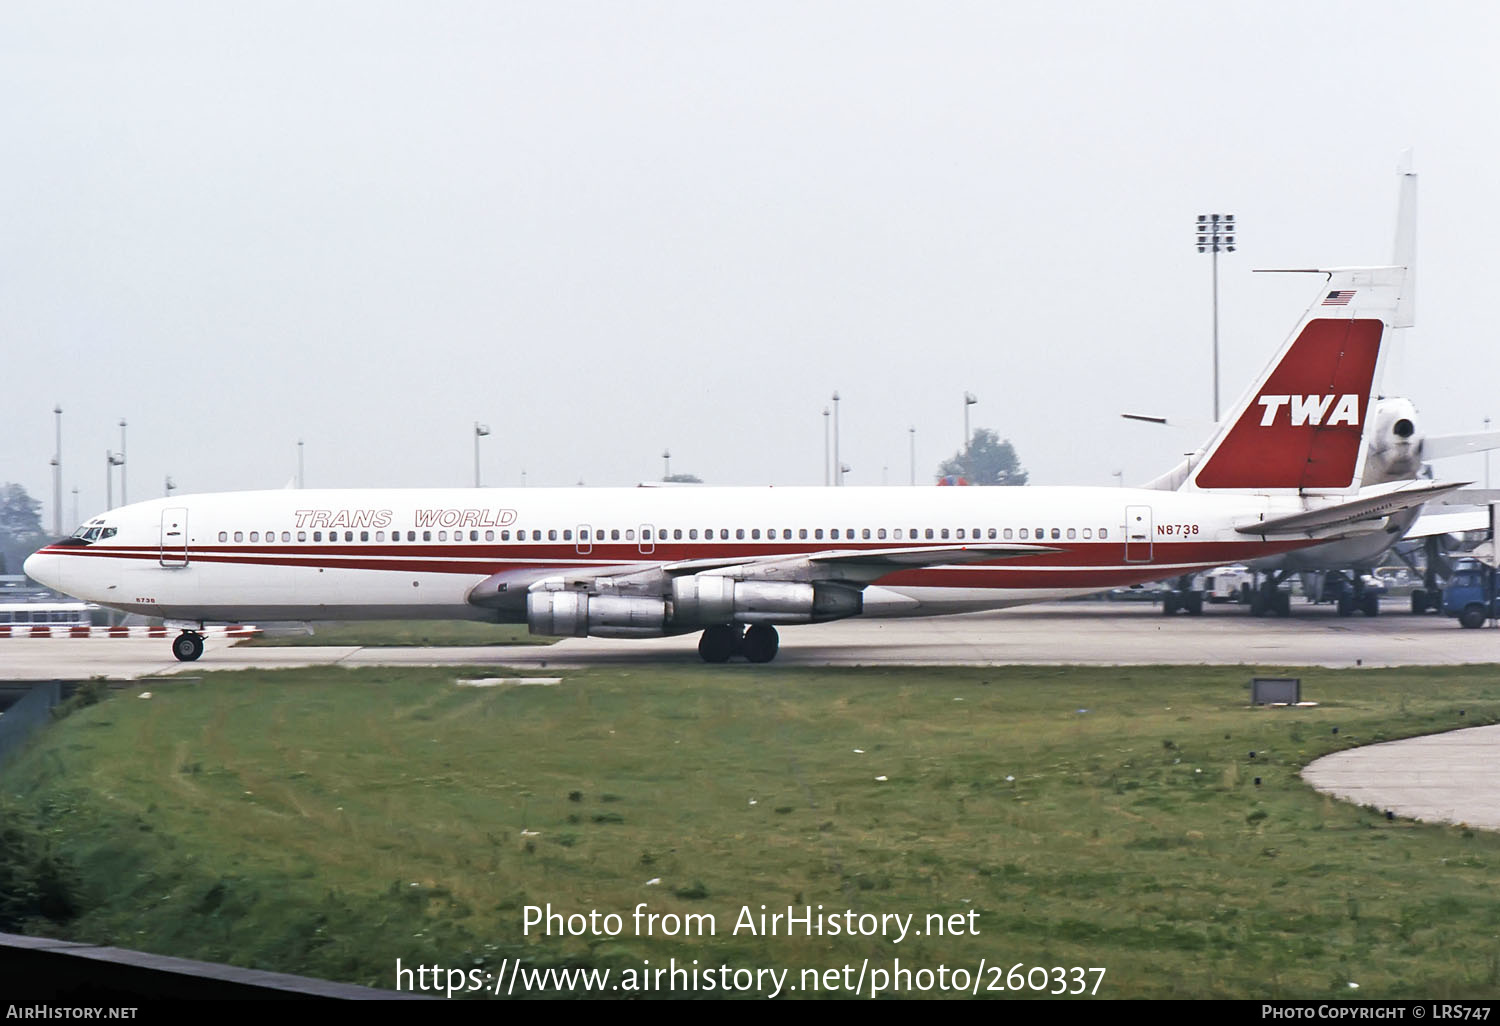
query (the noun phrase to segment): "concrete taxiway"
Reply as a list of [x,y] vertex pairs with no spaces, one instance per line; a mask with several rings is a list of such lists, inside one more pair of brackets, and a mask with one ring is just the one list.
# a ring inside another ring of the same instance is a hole
[[[1330,608],[1299,607],[1291,618],[1254,618],[1237,608],[1211,609],[1201,617],[1165,616],[1148,604],[1060,603],[997,612],[918,620],[856,620],[781,629],[782,643],[776,666],[1021,665],[1125,665],[1164,664],[1359,667],[1500,663],[1500,629],[1464,630],[1452,619],[1431,615],[1339,616]],[[193,663],[176,662],[165,639],[0,639],[0,679],[87,678],[129,679],[224,669],[280,668],[316,665],[467,665],[575,667],[661,663],[699,665],[695,634],[674,638],[634,640],[567,639],[550,646],[363,648],[342,646],[248,647],[223,639],[208,638],[204,657]]]

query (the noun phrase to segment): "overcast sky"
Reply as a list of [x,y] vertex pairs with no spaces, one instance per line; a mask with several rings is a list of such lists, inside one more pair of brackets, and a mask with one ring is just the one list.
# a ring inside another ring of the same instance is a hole
[[[159,496],[168,474],[184,492],[284,486],[296,473],[298,439],[304,439],[308,486],[472,485],[474,421],[494,430],[481,444],[485,484],[623,485],[661,476],[663,459],[714,484],[822,484],[824,408],[837,388],[849,484],[907,483],[912,426],[920,481],[962,443],[964,391],[974,392],[973,422],[1012,440],[1035,484],[1140,482],[1173,463],[1204,434],[1211,412],[1211,261],[1192,246],[1196,214],[1232,211],[1243,224],[1240,250],[1220,259],[1223,403],[1230,404],[1284,338],[1321,282],[1251,268],[1380,263],[1391,257],[1398,152],[1412,145],[1421,179],[1420,293],[1411,349],[1384,390],[1414,399],[1430,432],[1477,430],[1500,411],[1496,328],[1477,313],[1495,289],[1499,6],[1472,2],[816,3],[79,2],[9,0],[0,7],[0,375],[0,474],[52,505],[53,404],[63,406],[64,520],[103,508],[105,456],[128,419],[129,497]],[[1183,432],[1121,422],[1125,410],[1198,418],[1204,426]],[[1482,476],[1477,457],[1450,472]]]

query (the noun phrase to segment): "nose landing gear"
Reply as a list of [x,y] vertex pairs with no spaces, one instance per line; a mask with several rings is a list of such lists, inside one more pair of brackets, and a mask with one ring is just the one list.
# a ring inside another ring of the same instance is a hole
[[172,641],[172,652],[177,660],[187,662],[197,660],[204,651],[204,641],[202,635],[194,631],[184,631]]

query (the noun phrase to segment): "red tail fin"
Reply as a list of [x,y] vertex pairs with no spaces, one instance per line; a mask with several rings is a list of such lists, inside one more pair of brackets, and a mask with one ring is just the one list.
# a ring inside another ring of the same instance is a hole
[[[1194,479],[1199,488],[1242,488],[1340,490],[1354,486],[1364,452],[1364,431],[1386,323],[1377,318],[1335,319],[1308,317],[1299,334],[1256,389],[1201,464]],[[1346,305],[1363,290],[1333,290],[1321,304]]]

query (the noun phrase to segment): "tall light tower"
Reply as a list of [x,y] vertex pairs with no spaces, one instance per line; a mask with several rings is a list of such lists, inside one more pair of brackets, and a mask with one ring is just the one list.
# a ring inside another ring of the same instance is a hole
[[915,438],[915,428],[913,425],[909,427],[910,445],[910,484],[914,486],[916,482],[916,461]]
[[[305,487],[304,475],[304,441],[300,438],[297,442],[297,486],[299,490]],[[168,495],[173,486],[170,483],[170,478],[168,478]]]
[[824,453],[825,475],[825,486],[829,486],[831,482],[830,441],[830,430],[829,425],[830,409],[826,405],[821,413],[824,420]]
[[670,461],[671,455],[669,449],[664,449],[662,456],[664,463],[664,474],[663,481],[665,482],[669,480],[671,476],[670,471]]
[[106,455],[106,510],[114,508],[112,492],[113,467],[123,465],[123,458],[120,454],[107,450]]
[[173,490],[177,489],[177,486],[170,475],[167,475],[164,480],[164,495],[169,498]]
[[474,454],[475,488],[481,487],[480,455],[480,438],[490,435],[490,428],[486,425],[475,422],[474,427]]
[[127,420],[122,417],[119,422],[121,433],[120,468],[121,490],[121,506],[128,505],[126,482],[127,467],[126,462],[126,434]]
[[838,391],[833,391],[831,398],[833,405],[833,454],[835,475],[834,480],[835,485],[842,486],[843,482],[844,470],[840,457],[839,418],[839,405],[840,397]]
[[1211,252],[1213,264],[1213,414],[1215,423],[1219,422],[1220,412],[1220,377],[1218,319],[1218,284],[1217,259],[1220,251],[1235,252],[1236,223],[1234,214],[1221,215],[1216,213],[1207,215],[1198,215],[1195,227],[1198,253]]
[[61,445],[61,420],[63,411],[60,404],[56,404],[54,410],[56,418],[56,440],[55,453],[51,462],[54,469],[54,536],[60,538],[63,532],[62,523]]
[[969,408],[977,403],[977,399],[973,394],[966,391],[964,395],[964,439],[961,451],[966,475],[972,477],[972,469],[970,465],[970,452],[971,440]]

